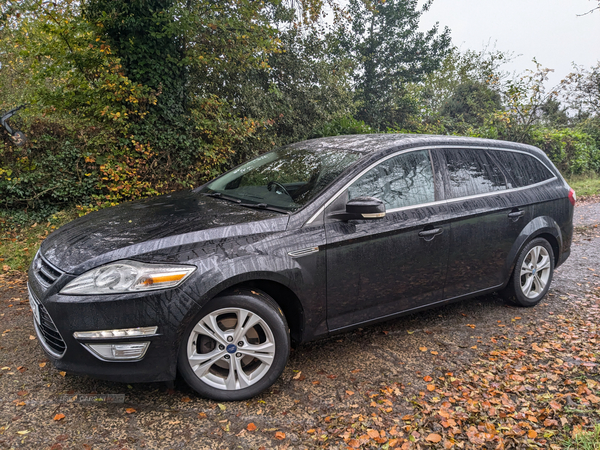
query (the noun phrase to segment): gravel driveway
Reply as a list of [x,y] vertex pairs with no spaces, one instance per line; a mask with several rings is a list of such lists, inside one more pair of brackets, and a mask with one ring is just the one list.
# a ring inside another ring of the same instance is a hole
[[[600,207],[599,203],[577,207],[575,217],[577,231],[570,258],[556,273],[550,294],[543,303],[532,309],[515,308],[507,305],[495,294],[460,302],[312,343],[294,351],[282,376],[269,392],[245,402],[219,404],[198,397],[179,380],[173,390],[162,384],[117,384],[57,372],[48,361],[35,340],[24,278],[0,278],[0,316],[2,336],[0,342],[0,448],[54,449],[223,448],[348,448],[338,435],[320,430],[334,430],[333,423],[343,417],[375,427],[380,421],[373,406],[373,397],[384,387],[395,386],[401,394],[389,412],[392,421],[399,422],[403,416],[414,414],[413,399],[426,390],[425,375],[463,372],[483,352],[491,352],[500,333],[506,340],[526,329],[534,330],[558,315],[581,314],[582,306],[574,301],[600,287]],[[410,443],[401,448],[426,448]],[[100,402],[91,399],[113,400]]]
[[585,226],[596,225],[600,224],[600,203],[590,203],[581,205],[576,208],[574,214],[574,226]]

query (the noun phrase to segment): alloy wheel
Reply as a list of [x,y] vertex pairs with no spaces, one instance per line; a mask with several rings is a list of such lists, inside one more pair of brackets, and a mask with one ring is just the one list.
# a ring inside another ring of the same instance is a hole
[[194,373],[201,381],[214,388],[229,391],[243,389],[253,385],[263,378],[270,368],[274,361],[276,346],[273,332],[264,319],[257,314],[246,309],[233,307],[220,309],[212,312],[200,319],[190,334],[187,345],[187,356],[190,367]]
[[551,271],[551,265],[550,256],[545,247],[537,245],[531,248],[524,259],[520,271],[520,284],[522,292],[526,297],[532,299],[537,297],[544,291],[549,279]]

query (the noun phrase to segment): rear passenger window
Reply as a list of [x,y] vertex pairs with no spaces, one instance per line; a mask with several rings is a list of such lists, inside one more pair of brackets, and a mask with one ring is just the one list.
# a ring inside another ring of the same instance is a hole
[[493,161],[483,149],[444,149],[443,152],[445,159],[447,170],[447,178],[446,183],[448,191],[446,197],[451,198],[463,197],[505,190],[507,189],[507,181],[506,177],[499,167],[497,163]]
[[554,177],[550,170],[537,159],[527,154],[509,151],[493,150],[487,150],[493,159],[500,164],[506,174],[509,188],[516,188],[530,185],[545,181]]

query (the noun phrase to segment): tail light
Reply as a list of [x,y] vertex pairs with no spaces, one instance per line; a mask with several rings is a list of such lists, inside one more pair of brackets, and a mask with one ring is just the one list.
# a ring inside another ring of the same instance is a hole
[[574,207],[576,203],[576,195],[575,191],[571,188],[570,189],[568,196],[570,202]]

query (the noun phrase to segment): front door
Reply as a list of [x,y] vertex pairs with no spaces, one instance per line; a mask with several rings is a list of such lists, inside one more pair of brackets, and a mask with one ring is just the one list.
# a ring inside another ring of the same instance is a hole
[[[325,212],[325,219],[327,262],[327,313],[329,330],[335,330],[386,317],[441,300],[447,266],[450,231],[447,224],[441,221],[441,217],[447,219],[445,203],[436,202],[436,192],[429,150],[415,150],[401,153],[386,159],[370,169],[341,194]],[[348,200],[365,196],[377,197],[386,204],[386,217],[378,219],[341,221],[327,217],[336,211],[343,210]]]

